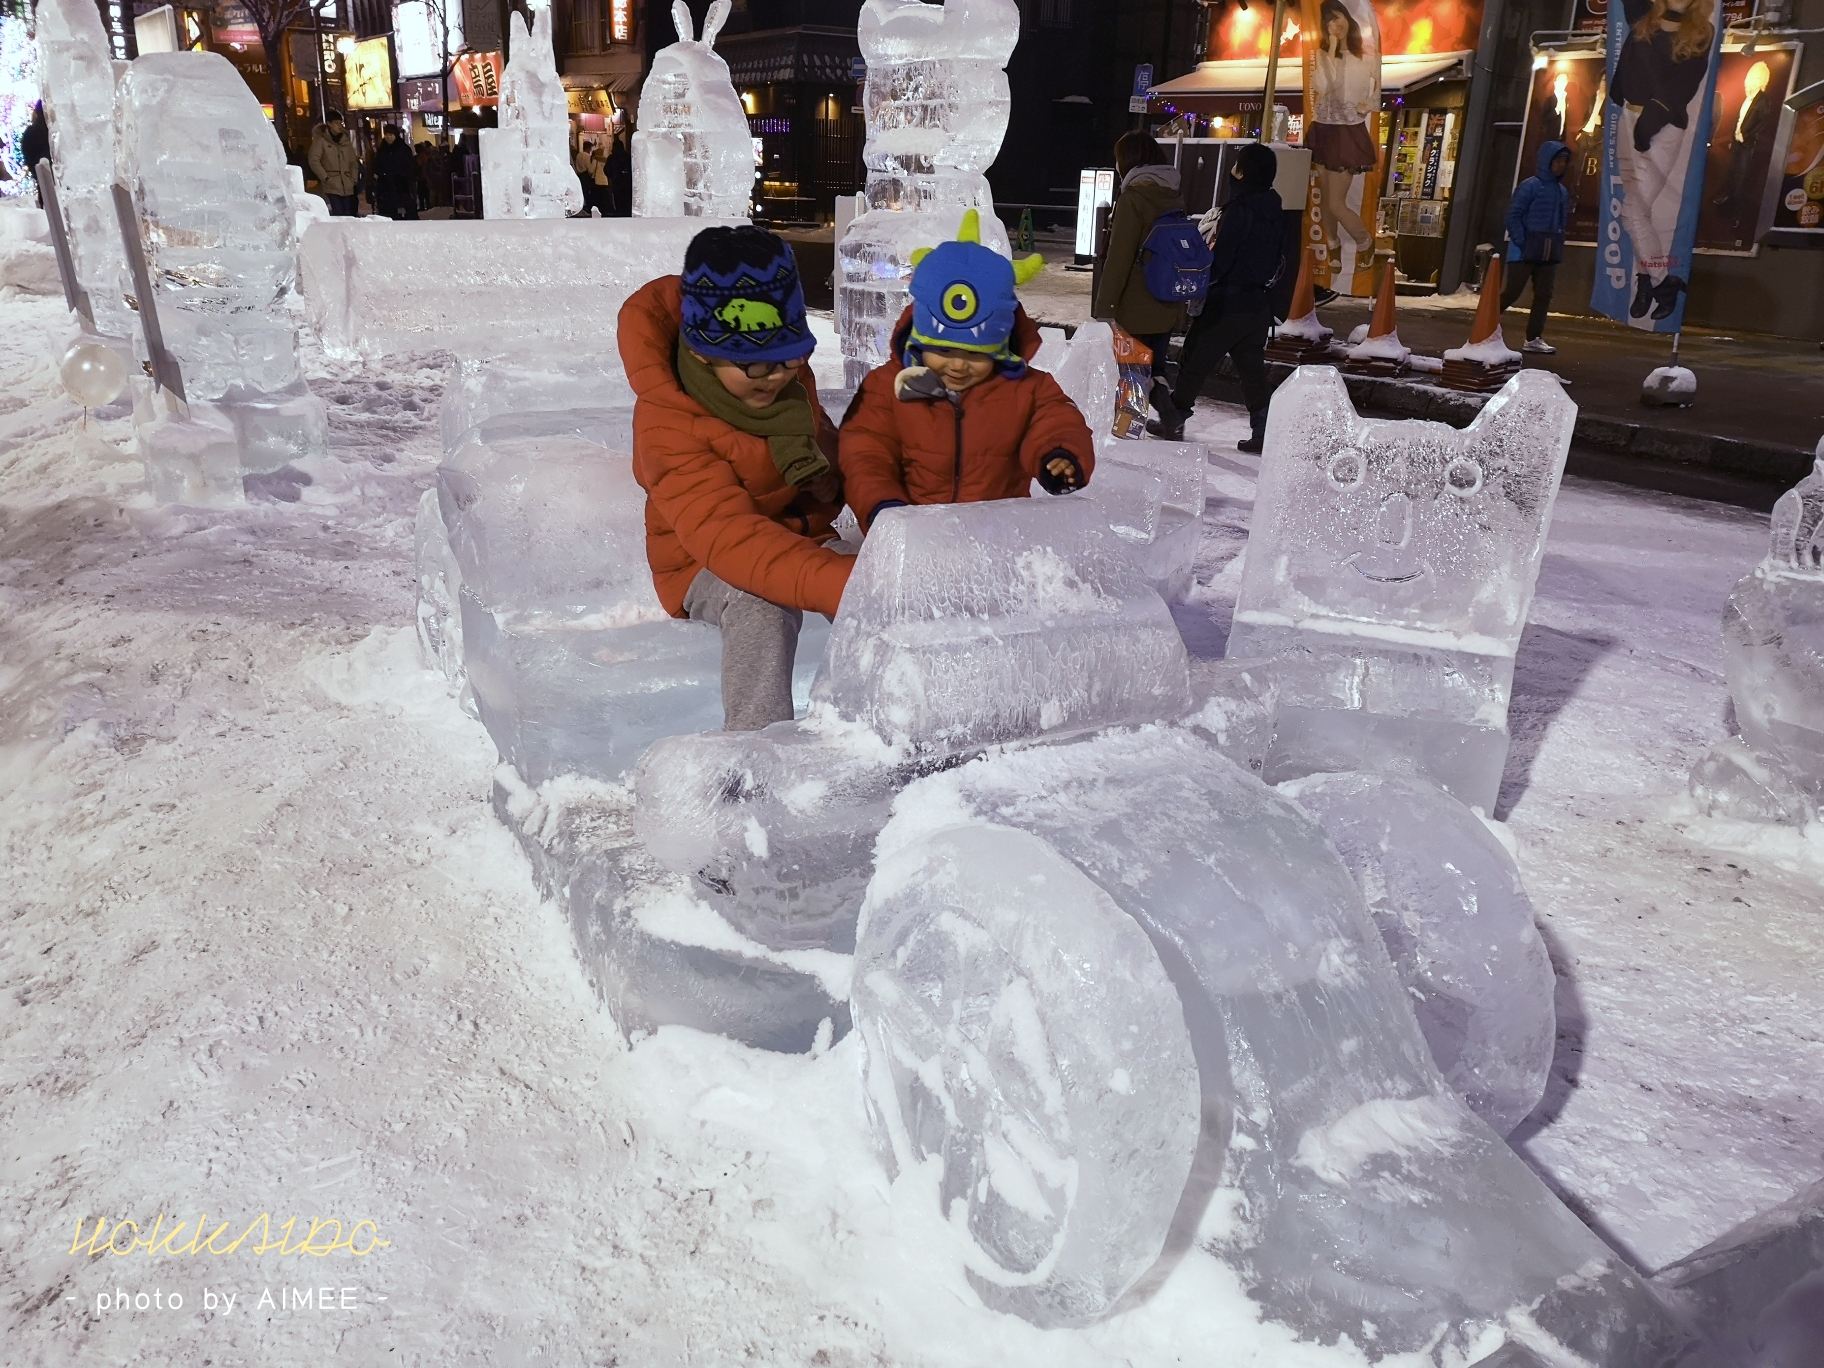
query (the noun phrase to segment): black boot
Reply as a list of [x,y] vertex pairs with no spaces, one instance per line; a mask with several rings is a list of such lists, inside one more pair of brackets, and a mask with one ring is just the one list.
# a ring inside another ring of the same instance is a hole
[[1237,450],[1241,453],[1259,455],[1263,450],[1266,425],[1268,411],[1264,408],[1250,411],[1251,432],[1249,437],[1241,440],[1237,444]]
[[1653,292],[1653,307],[1651,317],[1654,321],[1662,320],[1670,316],[1677,307],[1680,293],[1687,289],[1687,283],[1681,278],[1675,275],[1668,275]]
[[1168,390],[1156,386],[1153,392],[1152,405],[1161,417],[1146,422],[1146,431],[1151,435],[1170,441],[1181,441],[1191,410],[1179,408]]
[[1636,292],[1630,308],[1630,316],[1636,318],[1644,317],[1654,301],[1654,288],[1650,275],[1637,272],[1636,279],[1637,283]]

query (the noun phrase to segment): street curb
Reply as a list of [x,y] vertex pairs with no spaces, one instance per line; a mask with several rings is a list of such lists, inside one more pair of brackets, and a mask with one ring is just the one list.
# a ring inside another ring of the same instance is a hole
[[[1786,489],[1812,471],[1815,453],[1801,449],[1652,426],[1580,411],[1574,430],[1574,444],[1593,451],[1626,457],[1645,466],[1696,468]],[[1489,398],[1407,381],[1344,375],[1351,398],[1359,409],[1398,417],[1429,419],[1460,428],[1471,423]],[[1221,374],[1205,387],[1205,396],[1241,402],[1239,381]],[[1268,363],[1270,383],[1276,388],[1294,369],[1285,363]]]

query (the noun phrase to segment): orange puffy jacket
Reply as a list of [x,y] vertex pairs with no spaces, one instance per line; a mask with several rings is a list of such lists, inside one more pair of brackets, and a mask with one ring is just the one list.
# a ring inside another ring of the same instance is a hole
[[[894,330],[894,359],[868,374],[845,415],[840,436],[840,458],[848,503],[865,528],[881,505],[896,502],[915,504],[974,502],[1027,496],[1044,460],[1057,451],[1074,458],[1086,484],[1094,467],[1093,439],[1079,411],[1048,373],[1029,369],[1017,380],[998,373],[961,394],[959,403],[940,397],[898,397],[895,385],[912,316],[909,307]],[[1039,331],[1022,309],[1016,311],[1014,347],[1028,359],[1039,350]]]
[[[674,366],[681,319],[681,278],[675,275],[652,280],[629,298],[618,315],[618,346],[635,395],[633,472],[648,497],[645,512],[648,560],[660,601],[673,616],[684,617],[683,601],[692,579],[705,567],[732,586],[782,606],[834,615],[855,559],[823,548],[840,505],[821,505],[781,478],[764,437],[745,433],[716,418],[683,391]],[[819,404],[809,364],[799,373],[816,417],[819,444],[827,454],[836,450],[835,430]]]

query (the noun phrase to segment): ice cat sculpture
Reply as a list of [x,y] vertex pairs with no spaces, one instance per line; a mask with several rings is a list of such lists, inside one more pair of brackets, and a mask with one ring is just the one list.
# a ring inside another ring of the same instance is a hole
[[510,56],[501,78],[498,128],[479,130],[482,169],[485,218],[559,219],[582,209],[582,192],[572,168],[568,144],[568,99],[556,69],[552,39],[552,10],[547,0],[534,6],[527,29],[514,32]]
[[1773,511],[1770,552],[1732,591],[1723,616],[1725,672],[1740,734],[1715,747],[1692,771],[1689,787],[1705,813],[1798,826],[1815,819],[1824,793],[1824,441],[1820,442],[1814,470],[1780,498]]
[[1270,658],[1280,687],[1279,711],[1263,777],[1272,783],[1323,771],[1408,772],[1432,781],[1469,806],[1493,813],[1508,747],[1507,713],[1514,668],[1577,413],[1555,376],[1532,371],[1515,375],[1463,432],[1435,422],[1370,420],[1357,417],[1341,377],[1332,367],[1302,367],[1273,395],[1244,570],[1226,653],[1231,660]]
[[993,194],[983,173],[996,157],[1009,120],[1010,93],[1004,68],[1019,36],[1020,14],[1014,0],[953,0],[941,6],[914,0],[866,0],[858,21],[858,38],[868,69],[863,103],[866,121],[867,210],[852,221],[838,245],[837,309],[847,388],[858,386],[869,371],[888,360],[891,332],[907,301],[913,252],[956,235],[965,209],[980,210],[983,243],[1004,255],[1012,255],[1005,231],[993,210]]
[[745,111],[733,88],[727,65],[712,47],[730,12],[730,0],[715,0],[708,10],[699,39],[691,40],[694,25],[684,0],[675,0],[670,11],[680,40],[656,53],[642,89],[637,130],[633,136],[633,215],[640,217],[700,216],[741,219],[749,215],[755,178],[753,142]]

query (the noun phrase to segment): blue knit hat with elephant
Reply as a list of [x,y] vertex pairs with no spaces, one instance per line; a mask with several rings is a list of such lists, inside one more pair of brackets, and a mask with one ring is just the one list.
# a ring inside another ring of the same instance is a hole
[[683,269],[681,331],[686,346],[704,357],[741,364],[789,361],[807,356],[816,346],[809,329],[799,275],[791,249],[774,234],[755,226],[708,228],[697,234],[687,248]]
[[1016,285],[1032,278],[1044,262],[1037,255],[1014,263],[981,243],[979,212],[973,208],[965,210],[957,239],[913,254],[914,269],[910,284],[913,315],[904,364],[921,365],[923,347],[982,353],[1000,362],[1002,373],[1017,376],[1024,368],[1024,360],[1009,348],[1018,304]]

